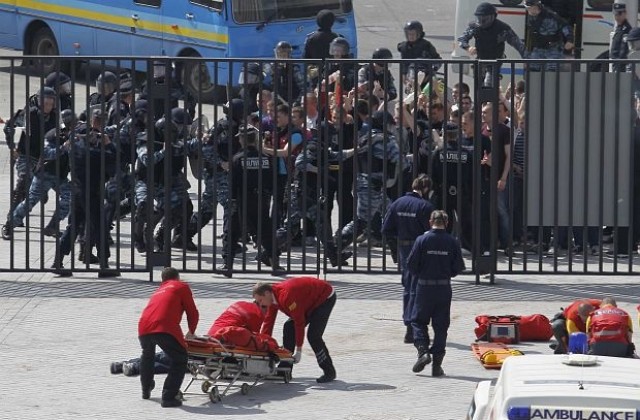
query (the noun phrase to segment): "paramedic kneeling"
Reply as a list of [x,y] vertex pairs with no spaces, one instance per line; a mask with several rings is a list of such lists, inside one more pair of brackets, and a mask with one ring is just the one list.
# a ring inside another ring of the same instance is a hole
[[627,312],[617,307],[616,301],[612,298],[608,297],[603,299],[600,308],[593,312],[587,320],[586,325],[588,333],[589,343],[590,348],[589,353],[595,355],[619,357],[632,357],[635,349],[632,340],[632,322],[631,318]]
[[181,281],[177,269],[170,267],[165,267],[161,273],[162,282],[150,299],[140,318],[138,327],[139,339],[142,349],[140,365],[140,377],[142,388],[142,399],[149,399],[151,392],[155,386],[154,375],[154,361],[157,344],[171,360],[167,377],[164,383],[162,394],[162,407],[177,407],[182,405],[182,401],[176,398],[185,375],[188,357],[185,340],[180,325],[183,312],[186,312],[189,330],[188,334],[194,335],[199,319],[199,314],[193,299],[192,292],[188,284]]
[[333,288],[328,282],[312,277],[294,277],[277,284],[263,283],[257,283],[253,289],[253,298],[263,307],[268,308],[261,332],[270,335],[272,334],[278,309],[291,318],[283,325],[283,346],[291,352],[295,352],[293,357],[294,363],[298,363],[301,358],[304,339],[305,326],[309,325],[307,336],[310,345],[315,353],[318,364],[325,373],[317,379],[318,384],[333,381],[336,377],[336,372],[327,348],[322,336],[336,301],[336,294]]
[[[413,367],[413,372],[417,373],[422,371],[426,365],[430,363],[433,356],[432,376],[436,377],[445,375],[441,367],[445,352],[447,333],[450,323],[450,311],[452,292],[450,280],[464,270],[465,266],[461,254],[461,250],[459,242],[445,230],[448,223],[447,214],[441,210],[437,210],[431,213],[430,222],[431,230],[418,237],[408,257],[407,267],[413,277],[413,282],[415,286],[415,299],[412,312],[412,324],[414,336],[414,344],[418,351],[418,359]],[[434,332],[433,344],[429,349],[430,339],[428,333],[428,326],[431,321]]]
[[586,320],[592,312],[600,307],[601,301],[597,299],[581,299],[573,302],[566,308],[556,315],[552,321],[553,334],[557,341],[557,345],[553,354],[567,354],[568,341],[570,334],[579,332],[586,333]]

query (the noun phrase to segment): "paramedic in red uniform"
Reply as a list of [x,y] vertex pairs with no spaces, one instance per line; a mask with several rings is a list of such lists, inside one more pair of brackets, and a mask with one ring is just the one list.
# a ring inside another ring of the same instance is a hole
[[182,405],[182,401],[176,398],[185,375],[188,358],[184,336],[180,324],[183,313],[187,313],[188,329],[188,335],[194,335],[199,319],[199,314],[193,299],[192,292],[188,284],[181,281],[178,271],[171,267],[165,267],[161,273],[162,282],[150,299],[140,318],[138,327],[139,339],[142,349],[140,368],[140,376],[142,388],[142,399],[149,399],[155,384],[154,377],[154,361],[156,346],[160,347],[171,360],[168,374],[163,386],[161,407],[178,407]]
[[608,297],[603,299],[600,308],[594,311],[586,321],[586,325],[590,348],[589,354],[604,356],[623,357],[632,357],[635,349],[632,340],[632,320],[627,312],[617,307],[617,302],[612,298]]
[[269,308],[261,332],[271,336],[278,310],[289,316],[283,327],[283,346],[291,352],[295,352],[293,357],[294,363],[298,363],[301,359],[305,328],[309,326],[307,336],[310,345],[315,353],[317,361],[325,374],[315,380],[319,383],[332,382],[336,377],[336,372],[327,348],[322,337],[336,300],[336,294],[333,288],[328,282],[312,277],[294,277],[277,284],[263,283],[257,283],[253,289],[253,298],[263,307]]
[[260,329],[265,317],[265,310],[259,306],[257,302],[238,301],[229,306],[214,322],[206,335],[211,337],[215,336],[217,332],[224,328],[235,327],[245,328],[255,334],[260,332]]
[[583,299],[575,301],[565,308],[562,313],[557,314],[552,321],[553,334],[557,341],[557,346],[553,354],[563,354],[567,353],[568,339],[571,334],[577,332],[581,332],[586,333],[586,321],[591,312],[592,312],[600,307],[601,301],[597,299]]

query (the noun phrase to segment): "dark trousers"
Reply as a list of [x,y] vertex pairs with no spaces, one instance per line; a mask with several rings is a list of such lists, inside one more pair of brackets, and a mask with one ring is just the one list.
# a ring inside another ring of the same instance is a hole
[[188,355],[186,350],[172,335],[164,333],[156,333],[139,336],[142,352],[140,360],[140,379],[143,390],[149,388],[153,382],[156,350],[156,346],[160,347],[170,360],[169,370],[163,386],[162,397],[163,400],[170,400],[175,399],[179,391],[184,378],[187,366]]
[[336,171],[330,171],[332,178],[328,182],[328,187],[326,197],[326,202],[329,220],[329,224],[331,227],[331,217],[335,198],[340,208],[340,218],[338,228],[341,229],[353,220],[353,212],[354,200],[352,192],[353,190],[353,175],[351,171],[344,171],[342,175],[342,184],[338,184],[339,176]]
[[[74,197],[74,205],[69,224],[68,225],[60,240],[60,251],[62,255],[69,255],[76,238],[76,235],[84,233],[85,244],[91,249],[95,245],[101,265],[106,265],[110,254],[106,238],[109,231],[106,221],[106,216],[103,212],[99,195],[90,193],[88,199],[88,206],[85,204],[87,199],[82,192],[77,192]],[[105,229],[103,236],[101,229]]]
[[433,345],[429,349],[430,353],[436,355],[445,353],[448,330],[450,323],[450,310],[452,295],[452,290],[450,285],[435,286],[425,286],[417,284],[416,289],[415,302],[413,302],[411,326],[412,324],[415,346],[418,348],[422,347],[427,348],[430,344],[427,327],[431,323],[434,333]]
[[[332,365],[328,350],[323,339],[323,335],[328,321],[337,298],[335,292],[332,296],[307,316],[307,339],[316,356],[319,366],[324,369],[328,363]],[[296,340],[295,333],[295,326],[293,320],[289,319],[285,323],[283,327],[283,346],[294,353]]]
[[225,241],[223,239],[223,255],[228,266],[232,267],[234,252],[228,253],[230,244],[233,252],[234,245],[242,240],[242,236],[245,232],[251,235],[256,235],[259,242],[266,254],[271,257],[273,254],[273,231],[272,220],[269,216],[269,212],[270,196],[266,194],[260,194],[256,192],[247,192],[246,201],[246,205],[241,203],[242,198],[232,200],[236,207],[233,214],[226,220],[223,229]]
[[403,321],[406,327],[411,325],[411,317],[412,313],[410,304],[411,300],[412,276],[406,266],[408,257],[411,251],[412,247],[411,245],[400,245],[398,248],[399,252],[401,273],[401,280],[403,288]]

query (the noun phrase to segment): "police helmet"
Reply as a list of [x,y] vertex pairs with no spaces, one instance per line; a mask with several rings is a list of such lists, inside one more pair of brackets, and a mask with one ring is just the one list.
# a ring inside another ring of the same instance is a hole
[[382,130],[389,127],[395,125],[395,120],[393,116],[387,111],[376,111],[371,118],[371,126],[373,129]]
[[109,71],[105,71],[99,75],[96,81],[96,87],[99,92],[103,95],[109,95],[115,91],[118,83],[118,77],[113,73]]
[[541,0],[525,0],[524,4],[525,4],[526,7],[536,6],[540,7],[541,5]]
[[[391,52],[389,49],[382,47],[383,48],[378,48],[373,52],[372,57],[373,60],[379,60],[390,59],[393,57]],[[377,62],[375,63],[383,67],[384,63],[382,62]]]
[[350,46],[348,42],[344,37],[338,37],[331,41],[330,46],[330,50],[329,48],[330,55],[334,56],[347,57],[350,52]]
[[61,120],[65,127],[70,127],[74,126],[76,121],[77,121],[77,118],[74,112],[70,109],[66,109],[61,112],[60,118],[61,116]]
[[130,77],[120,79],[119,88],[121,94],[125,95],[127,94],[131,94],[133,91],[133,82]]
[[251,85],[259,83],[260,78],[262,71],[260,64],[255,62],[249,62],[243,67],[241,72],[239,76],[238,82],[240,85],[247,84]]
[[70,93],[71,89],[71,80],[69,76],[63,72],[59,71],[54,71],[47,75],[44,82],[45,86],[55,89],[61,93]]
[[244,101],[239,98],[234,98],[223,106],[223,111],[228,118],[230,119],[239,121],[242,117],[244,110]]
[[171,120],[174,124],[181,125],[190,125],[192,122],[190,115],[181,107],[176,107],[171,110]]
[[612,5],[612,11],[616,14],[626,12],[626,5],[625,3],[621,3],[617,2]]
[[323,9],[318,12],[316,18],[317,23],[318,27],[325,30],[330,29],[333,25],[335,21],[335,15],[331,10]]
[[133,114],[135,121],[141,125],[144,125],[146,122],[146,118],[148,110],[148,104],[147,100],[141,99],[135,102],[134,106],[134,110]]
[[239,126],[239,131],[235,136],[243,139],[246,143],[251,144],[256,144],[259,132],[259,131],[254,125],[249,124]]
[[45,137],[45,141],[50,142],[55,142],[57,139],[59,133],[57,128],[53,128],[46,132]]
[[278,43],[274,49],[275,57],[278,58],[291,58],[292,47],[290,43],[286,41],[280,41]]
[[51,98],[55,101],[57,97],[57,95],[54,89],[46,86],[45,86],[40,90],[39,90],[37,94],[39,103],[42,104],[44,98]]
[[491,26],[495,20],[497,15],[497,9],[490,3],[485,2],[478,5],[475,12],[476,20],[477,24],[482,28],[487,28]]
[[407,22],[404,27],[405,37],[409,37],[408,36],[409,31],[413,31],[417,34],[417,39],[423,38],[425,34],[424,33],[423,26],[421,22],[416,20],[412,20],[412,21]]

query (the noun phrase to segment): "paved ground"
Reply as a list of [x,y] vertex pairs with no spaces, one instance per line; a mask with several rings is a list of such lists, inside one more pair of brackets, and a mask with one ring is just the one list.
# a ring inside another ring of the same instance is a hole
[[[453,316],[445,362],[446,378],[436,379],[411,373],[416,350],[402,342],[403,328],[399,319],[401,290],[396,276],[329,276],[328,280],[335,285],[339,298],[325,336],[337,366],[339,381],[319,387],[314,380],[320,373],[310,349],[305,349],[302,361],[295,369],[291,384],[266,383],[251,390],[248,396],[232,393],[219,404],[211,404],[206,395],[190,395],[182,409],[161,409],[157,390],[150,401],[141,401],[139,380],[109,373],[109,362],[137,356],[139,352],[136,335],[137,319],[148,297],[157,286],[138,276],[129,276],[114,280],[97,280],[93,274],[63,280],[47,275],[7,276],[0,284],[0,367],[3,379],[0,383],[0,419],[159,418],[205,418],[212,415],[228,418],[294,419],[302,417],[324,419],[462,419],[478,380],[496,377],[497,372],[484,370],[471,354],[468,346],[473,340],[474,317],[481,313],[502,314],[539,312],[551,316],[560,306],[577,297],[612,295],[617,297],[622,307],[634,314],[640,286],[630,277],[605,277],[573,278],[569,277],[503,278],[493,286],[474,286],[472,278],[464,276],[454,281]],[[255,275],[231,279],[191,274],[189,277],[202,318],[198,331],[204,332],[219,313],[233,301],[248,298]],[[528,354],[549,353],[547,343],[523,343],[519,348]],[[279,328],[274,336],[282,336]]]

